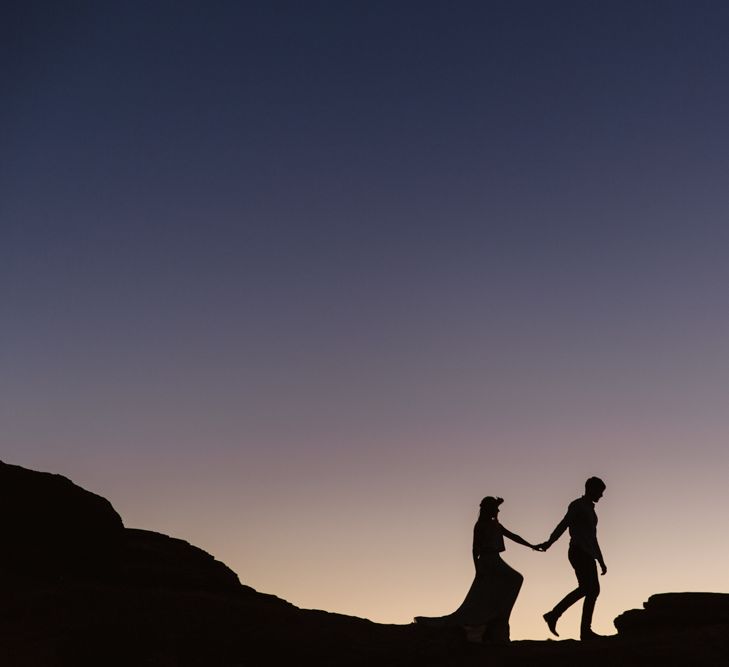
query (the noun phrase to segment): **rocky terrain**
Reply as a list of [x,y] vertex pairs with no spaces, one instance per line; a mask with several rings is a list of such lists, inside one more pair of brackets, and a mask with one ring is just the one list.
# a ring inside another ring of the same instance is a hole
[[626,611],[614,621],[619,635],[589,643],[570,641],[521,641],[499,646],[472,644],[457,632],[430,631],[414,626],[382,625],[358,618],[319,611],[299,609],[283,600],[257,592],[239,582],[238,575],[210,555],[184,541],[153,532],[127,528],[108,501],[57,475],[32,471],[0,462],[0,504],[4,537],[0,554],[0,665],[11,667],[122,667],[229,667],[259,665],[530,665],[729,665],[729,595],[710,593],[672,593],[652,596],[641,610]]

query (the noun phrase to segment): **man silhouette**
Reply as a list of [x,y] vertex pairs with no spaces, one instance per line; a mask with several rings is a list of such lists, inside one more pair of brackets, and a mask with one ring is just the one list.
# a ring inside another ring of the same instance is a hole
[[548,540],[537,547],[546,551],[569,527],[570,539],[568,557],[577,577],[578,587],[567,595],[550,611],[544,614],[543,617],[552,633],[557,637],[556,625],[559,618],[567,609],[584,596],[580,634],[582,641],[601,637],[592,631],[591,626],[595,603],[600,591],[596,562],[601,565],[602,575],[606,574],[607,570],[597,539],[597,517],[594,506],[601,498],[606,488],[605,484],[600,478],[592,477],[585,482],[585,494],[570,503],[566,515],[554,530]]

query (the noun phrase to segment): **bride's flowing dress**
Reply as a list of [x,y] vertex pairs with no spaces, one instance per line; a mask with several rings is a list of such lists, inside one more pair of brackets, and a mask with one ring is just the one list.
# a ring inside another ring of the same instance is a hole
[[506,563],[500,556],[500,552],[505,550],[501,525],[495,520],[477,523],[474,529],[474,552],[478,555],[476,576],[463,602],[453,613],[439,617],[416,617],[418,624],[436,627],[463,626],[493,626],[493,631],[489,633],[493,639],[508,639],[509,632],[508,625],[509,618],[523,581],[523,576]]

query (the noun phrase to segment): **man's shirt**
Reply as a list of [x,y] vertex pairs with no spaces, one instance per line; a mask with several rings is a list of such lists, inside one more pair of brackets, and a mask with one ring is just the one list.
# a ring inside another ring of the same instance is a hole
[[600,549],[597,541],[596,530],[598,521],[593,502],[584,496],[571,502],[565,516],[555,529],[550,537],[551,542],[556,541],[569,527],[570,539],[570,547],[575,546],[598,560],[600,556]]

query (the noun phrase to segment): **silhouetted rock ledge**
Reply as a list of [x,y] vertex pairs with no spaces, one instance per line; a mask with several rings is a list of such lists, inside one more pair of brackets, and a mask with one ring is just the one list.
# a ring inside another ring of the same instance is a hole
[[648,636],[657,633],[673,632],[677,633],[692,629],[709,627],[713,625],[729,626],[729,594],[694,592],[685,593],[664,593],[651,596],[642,609],[626,611],[615,619],[614,624],[622,637]]
[[729,595],[706,593],[671,593],[652,596],[641,610],[630,610],[616,618],[617,636],[586,643],[571,641],[521,641],[499,646],[470,644],[459,632],[425,630],[413,625],[380,625],[361,618],[298,608],[274,596],[262,594],[240,583],[235,573],[210,555],[184,541],[149,531],[126,528],[108,500],[82,489],[62,476],[32,471],[0,462],[0,491],[4,537],[0,553],[0,665],[10,667],[224,667],[271,665],[402,666],[489,665],[524,666],[721,665],[729,664]]

